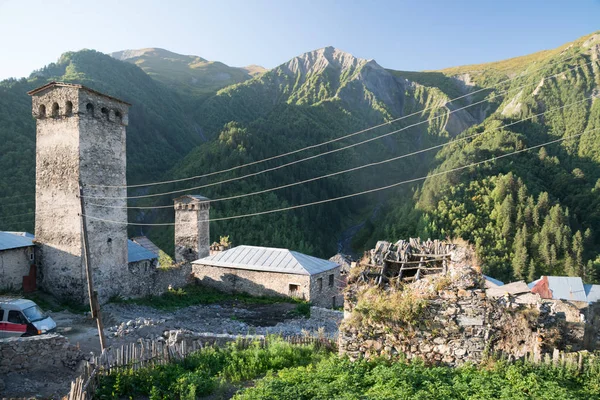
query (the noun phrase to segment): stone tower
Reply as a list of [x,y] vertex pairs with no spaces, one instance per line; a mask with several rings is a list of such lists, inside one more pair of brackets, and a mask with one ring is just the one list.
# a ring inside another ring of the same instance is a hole
[[[83,185],[90,251],[90,260],[93,270],[94,282],[100,301],[105,301],[112,295],[118,293],[119,273],[127,268],[127,243],[126,182],[126,132],[129,104],[80,85],[52,82],[30,92],[37,125],[36,142],[36,210],[35,235],[39,250],[40,286],[60,298],[84,302],[88,301],[87,282],[83,261],[82,227],[80,214],[79,181]],[[97,199],[92,197],[121,197],[121,199]],[[92,204],[108,205],[112,208],[97,207]],[[120,223],[104,222],[98,219],[115,221]]]
[[194,195],[185,195],[178,198],[174,199],[175,217],[175,254],[176,262],[190,262],[208,256],[210,244],[209,231],[210,201],[207,197]]

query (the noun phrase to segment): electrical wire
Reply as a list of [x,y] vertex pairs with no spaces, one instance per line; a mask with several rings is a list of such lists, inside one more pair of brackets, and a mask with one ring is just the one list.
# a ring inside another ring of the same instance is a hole
[[[492,129],[487,129],[482,132],[467,136],[445,143],[384,160],[363,165],[332,173],[276,187],[262,190],[254,192],[219,198],[214,199],[210,199],[211,203],[236,199],[270,192],[299,185],[342,174],[362,169],[387,163],[426,152],[436,149],[442,148],[461,141],[465,141],[473,138],[481,136],[487,133],[494,132],[517,124],[532,119],[554,112],[586,102],[595,96],[589,96],[582,100],[565,104],[565,105],[536,114]],[[86,205],[104,208],[137,209],[158,209],[173,208],[173,205],[153,206],[121,206],[105,205],[93,203],[87,203]]]
[[[131,196],[122,197],[116,196],[82,196],[87,199],[135,199],[157,197],[167,195],[180,193],[215,186],[221,184],[239,180],[277,170],[292,165],[333,153],[341,151],[392,135],[415,126],[421,125],[462,110],[487,101],[489,99],[485,99],[479,102],[473,103],[467,106],[450,111],[446,115],[442,115],[435,117],[430,120],[425,120],[385,134],[368,139],[336,149],[321,153],[281,165],[245,175],[207,184],[184,189],[145,195]],[[591,61],[585,64],[577,66],[543,79],[550,79],[562,75],[566,72],[586,66],[595,61]],[[494,95],[494,97],[513,91],[537,84],[538,83],[531,83],[514,88]]]
[[[308,146],[278,155],[270,157],[222,170],[200,175],[185,178],[156,182],[151,182],[142,184],[126,185],[88,185],[91,187],[114,188],[133,188],[151,186],[174,183],[202,178],[233,171],[242,168],[273,160],[284,157],[332,143],[357,135],[373,130],[422,113],[435,108],[434,106],[430,106],[418,111],[362,130],[320,143]],[[497,83],[489,87],[482,88],[447,101],[446,104],[468,97],[486,90],[490,90],[495,87],[504,84],[558,64],[573,59],[580,54],[575,54],[555,62],[546,64],[540,68],[520,74]]]
[[[227,217],[223,217],[197,221],[190,221],[190,223],[223,221],[250,217],[281,212],[342,200],[393,188],[406,184],[425,180],[429,178],[463,170],[469,168],[481,165],[485,163],[514,155],[571,139],[582,136],[583,134],[600,130],[600,127],[577,134],[557,139],[533,146],[497,156],[481,161],[443,171],[420,177],[402,181],[392,184],[351,194],[328,199],[321,200],[303,204],[258,212]],[[110,220],[96,217],[90,215],[86,215],[87,218],[103,222],[125,225],[136,226],[174,226],[176,223],[133,223]]]

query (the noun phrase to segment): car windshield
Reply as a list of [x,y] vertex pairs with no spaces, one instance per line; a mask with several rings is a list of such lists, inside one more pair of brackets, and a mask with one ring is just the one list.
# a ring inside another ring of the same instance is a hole
[[36,305],[35,305],[24,310],[23,312],[29,321],[32,322],[38,321],[46,318],[46,316],[44,312]]

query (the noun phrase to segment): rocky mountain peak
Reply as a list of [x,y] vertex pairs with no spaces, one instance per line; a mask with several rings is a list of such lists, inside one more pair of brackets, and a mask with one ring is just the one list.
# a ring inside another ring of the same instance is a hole
[[292,73],[301,75],[322,72],[328,68],[333,68],[342,71],[352,70],[367,64],[368,60],[356,57],[349,53],[330,46],[311,51],[298,56],[292,59],[283,65],[287,69]]

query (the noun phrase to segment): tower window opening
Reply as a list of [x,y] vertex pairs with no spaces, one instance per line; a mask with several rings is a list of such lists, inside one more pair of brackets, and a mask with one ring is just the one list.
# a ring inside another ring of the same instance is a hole
[[87,103],[86,108],[87,113],[91,114],[92,116],[94,113],[94,107],[92,103]]
[[52,117],[55,118],[59,116],[59,111],[60,111],[58,103],[54,102],[52,108]]
[[73,109],[73,103],[71,101],[67,101],[65,107],[65,114],[68,116],[72,115]]
[[38,111],[38,116],[41,118],[45,118],[46,116],[46,108],[43,104],[39,106]]
[[122,119],[122,115],[120,111],[115,111],[115,117],[117,121],[121,121]]
[[106,119],[109,119],[109,112],[107,108],[106,107],[102,107],[104,108],[101,108],[101,112]]

